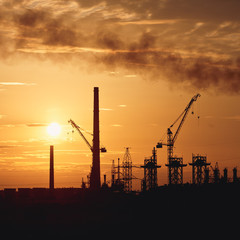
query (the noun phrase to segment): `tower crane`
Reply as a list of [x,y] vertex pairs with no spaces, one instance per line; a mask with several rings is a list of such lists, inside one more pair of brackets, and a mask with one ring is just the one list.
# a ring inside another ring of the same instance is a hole
[[[81,129],[71,118],[68,122],[72,125],[72,127],[76,129],[80,135],[84,140],[85,142],[93,153],[93,148],[92,146],[86,138],[81,131]],[[101,152],[107,152],[106,148],[104,147],[103,147],[99,149]]]
[[[200,96],[199,92],[198,94],[194,95],[184,110],[179,116],[167,130],[167,143],[163,143],[162,141],[158,142],[156,146],[158,148],[162,148],[163,145],[166,145],[167,147],[168,158],[168,162],[167,166],[169,167],[169,183],[171,183],[171,171],[173,167],[177,167],[176,168],[184,166],[182,163],[182,157],[180,162],[180,158],[173,158],[173,148],[181,129],[185,121],[191,107],[194,102],[197,101],[198,97],[200,97]],[[181,119],[180,123],[175,133],[176,134],[173,134],[172,129],[172,127]],[[173,173],[173,175],[178,175],[175,173]]]
[[[188,104],[185,109],[173,123],[167,130],[167,134],[168,138],[167,139],[167,143],[159,142],[157,143],[156,147],[158,148],[162,148],[163,145],[166,145],[168,148],[168,158],[171,158],[173,155],[173,150],[174,144],[176,141],[182,127],[185,121],[190,109],[192,105],[200,96],[200,94],[196,94],[196,95],[192,97],[192,98]],[[174,135],[173,134],[171,129],[178,121],[181,117],[182,117],[181,121]]]

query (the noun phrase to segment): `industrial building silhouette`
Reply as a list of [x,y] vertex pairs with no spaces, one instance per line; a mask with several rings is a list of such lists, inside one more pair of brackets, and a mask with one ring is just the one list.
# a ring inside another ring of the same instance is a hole
[[[0,224],[5,230],[14,229],[7,232],[9,238],[23,236],[27,239],[41,239],[46,236],[63,237],[80,237],[103,236],[107,233],[116,234],[120,237],[132,236],[137,237],[148,236],[155,236],[161,227],[161,234],[167,234],[167,229],[174,229],[172,236],[186,226],[191,227],[201,226],[204,218],[204,224],[218,223],[221,227],[221,214],[225,214],[227,218],[233,217],[232,213],[239,213],[240,185],[236,166],[233,170],[233,177],[229,179],[227,167],[223,171],[222,177],[217,162],[213,168],[206,155],[192,154],[192,160],[189,164],[192,169],[192,182],[188,183],[183,183],[183,167],[188,165],[183,163],[183,159],[173,155],[173,146],[191,106],[200,95],[195,95],[191,100],[183,112],[171,126],[181,119],[180,124],[175,135],[168,127],[168,143],[158,142],[156,147],[160,148],[166,144],[168,151],[168,162],[165,167],[168,172],[168,185],[158,186],[158,169],[163,166],[158,164],[156,148],[152,149],[152,156],[144,160],[143,165],[137,166],[133,164],[128,146],[121,163],[119,157],[116,165],[113,159],[110,185],[106,180],[106,175],[101,185],[100,158],[100,152],[106,152],[106,148],[100,148],[99,125],[99,89],[94,87],[93,145],[89,143],[82,133],[80,128],[73,120],[69,121],[84,139],[92,153],[92,163],[89,182],[83,182],[81,188],[54,188],[54,146],[50,146],[49,188],[6,188],[0,191]],[[144,177],[141,182],[141,191],[132,191],[133,170],[136,166],[144,171]]]

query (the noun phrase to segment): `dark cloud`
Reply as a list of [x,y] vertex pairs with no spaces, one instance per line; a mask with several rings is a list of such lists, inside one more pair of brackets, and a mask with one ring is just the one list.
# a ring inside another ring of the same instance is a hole
[[24,27],[30,27],[32,28],[40,26],[43,23],[49,20],[50,14],[45,10],[41,10],[35,9],[37,10],[26,9],[23,14],[18,14],[14,15],[14,20],[15,24]]
[[104,48],[115,50],[119,49],[123,49],[124,48],[124,44],[122,40],[121,40],[117,34],[109,31],[102,31],[98,33],[97,32],[96,42],[97,46]]
[[166,0],[161,12],[158,12],[155,8],[154,12],[153,17],[158,17],[162,14],[162,17],[171,18],[195,19],[206,21],[210,20],[222,22],[223,21],[239,21],[240,19],[239,11],[240,7],[240,2],[237,0],[210,0],[212,1],[204,0]]
[[55,17],[53,13],[49,12],[45,9],[26,9],[23,13],[17,14],[14,18],[14,24],[18,30],[18,43],[23,47],[32,41],[36,40],[40,43],[44,45],[57,46],[77,46],[82,39],[77,29],[74,28],[73,24],[71,24],[71,18],[67,16],[63,16]]
[[156,80],[160,80],[167,79],[170,84],[177,86],[180,84],[193,87],[200,90],[205,90],[209,88],[212,88],[220,92],[231,93],[240,93],[240,73],[239,60],[224,60],[218,61],[213,58],[208,57],[184,57],[177,53],[161,51],[135,49],[134,51],[122,52],[116,52],[113,54],[109,54],[100,57],[99,62],[103,62],[112,70],[121,66],[133,73],[138,74],[147,79]]
[[239,0],[178,0],[133,0],[129,1],[123,0],[108,0],[104,1],[100,0],[87,1],[83,0],[74,0],[82,7],[91,7],[104,2],[108,8],[122,8],[128,12],[135,12],[139,17],[143,18],[150,15],[152,19],[175,19],[179,18],[186,19],[204,20],[225,21],[239,21],[240,19],[239,11],[240,7],[240,3]]
[[[89,1],[78,0],[66,1],[62,0],[40,4],[40,1],[34,3],[30,0],[21,1],[13,0],[0,5],[0,56],[5,59],[13,54],[21,52],[27,52],[39,57],[34,50],[46,48],[46,53],[40,55],[43,59],[50,58],[54,61],[68,61],[73,55],[81,60],[89,61],[90,64],[100,65],[109,70],[120,67],[129,70],[135,74],[139,74],[148,79],[164,79],[174,84],[187,84],[199,89],[212,87],[220,91],[230,93],[240,93],[240,71],[238,43],[240,26],[240,16],[238,12],[240,5],[240,0],[158,0],[141,0],[127,1],[123,0]],[[59,47],[66,48],[66,53],[48,53],[49,48],[58,50]],[[79,48],[93,49],[92,52],[78,52],[70,50]],[[173,19],[171,24],[160,20]],[[68,7],[70,3],[75,3],[74,7]],[[94,50],[95,49],[102,49],[101,53]]]
[[132,44],[133,48],[140,50],[145,50],[151,48],[153,48],[157,45],[155,45],[157,38],[157,37],[152,34],[148,32],[143,33],[140,37],[139,42],[138,42],[133,45]]

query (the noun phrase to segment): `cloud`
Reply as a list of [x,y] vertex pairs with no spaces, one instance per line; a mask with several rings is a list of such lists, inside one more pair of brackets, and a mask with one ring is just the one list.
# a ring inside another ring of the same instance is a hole
[[103,56],[101,60],[112,69],[119,65],[127,68],[148,79],[153,79],[158,80],[159,78],[166,79],[172,84],[184,84],[200,90],[204,90],[212,87],[213,88],[221,92],[230,93],[240,93],[240,69],[238,65],[239,59],[234,60],[228,59],[215,59],[211,57],[198,56],[197,58],[194,56],[183,56],[180,54],[172,52],[158,51],[149,50],[141,51],[117,52],[113,55]]
[[55,150],[55,152],[61,152],[61,154],[70,155],[83,155],[85,156],[89,154],[89,150],[65,150],[61,149],[63,150]]
[[0,124],[0,127],[8,127],[6,128],[20,127],[24,125],[21,124]]
[[31,127],[45,127],[49,125],[45,123],[29,123],[27,124],[26,125],[26,126]]
[[118,124],[113,124],[110,126],[115,127],[122,127],[122,125]]
[[154,20],[135,20],[127,22],[128,21],[124,22],[126,21],[122,22],[120,22],[117,24],[124,25],[130,25],[128,24],[135,25],[152,25],[169,24],[174,24],[182,20],[180,19],[156,19]]
[[[73,58],[77,60],[75,64],[79,65],[79,61],[85,61],[90,69],[95,69],[112,72],[118,72],[120,68],[127,70],[126,77],[140,76],[145,79],[164,80],[173,85],[180,85],[192,87],[203,91],[211,87],[218,92],[230,94],[240,92],[240,61],[239,38],[240,17],[239,12],[240,4],[238,0],[221,1],[217,0],[162,0],[158,1],[152,0],[147,1],[143,0],[123,1],[106,0],[82,1],[77,0],[41,1],[26,0],[24,1],[8,1],[0,3],[0,57],[5,60],[17,54],[23,57],[28,55],[43,59],[51,59],[56,62],[61,61],[71,62]],[[35,85],[34,83],[0,82],[1,86],[10,86]]]
[[126,75],[123,77],[130,78],[136,78],[138,76],[134,74],[128,74],[130,75]]
[[28,157],[32,157],[40,159],[48,159],[49,158],[49,154],[47,153],[26,153],[21,155],[24,155],[22,156]]
[[154,17],[159,17],[160,14],[164,17],[169,18],[173,17],[185,19],[201,19],[214,21],[233,20],[237,21],[240,20],[237,8],[239,9],[240,3],[238,0],[222,0],[224,1],[214,0],[210,1],[206,0],[186,0],[182,1],[176,0],[165,0],[161,11],[158,12],[157,9],[153,10]]
[[20,141],[14,140],[1,140],[0,143],[18,143]]
[[213,119],[215,117],[211,115],[207,115],[207,116],[200,117],[202,118],[209,119]]
[[112,111],[114,109],[106,108],[101,108],[98,110],[103,111]]
[[5,86],[32,86],[37,84],[35,83],[30,83],[16,82],[0,82],[0,85]]
[[209,115],[207,116],[203,116],[203,118],[208,119],[215,119],[213,118],[218,119],[230,120],[235,121],[240,121],[240,115],[230,116],[218,117]]
[[235,115],[237,116],[228,116],[224,117],[224,119],[229,120],[240,121],[240,115]]
[[11,148],[16,146],[14,145],[15,146],[12,145],[0,145],[0,149]]
[[[19,160],[26,159],[26,158],[19,156],[1,156],[1,160]],[[14,165],[16,164],[15,162]]]

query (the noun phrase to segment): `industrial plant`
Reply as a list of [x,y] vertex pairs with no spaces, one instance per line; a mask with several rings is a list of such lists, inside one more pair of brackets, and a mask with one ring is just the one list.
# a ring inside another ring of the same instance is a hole
[[[90,236],[93,229],[104,235],[106,226],[113,232],[119,232],[120,225],[124,224],[126,228],[130,223],[138,226],[138,230],[128,229],[132,234],[141,236],[141,227],[144,234],[149,232],[148,227],[152,229],[150,233],[155,233],[158,225],[167,226],[166,221],[150,222],[159,216],[163,216],[168,221],[184,214],[190,217],[192,208],[196,211],[199,217],[195,220],[198,225],[201,217],[210,212],[209,205],[226,210],[226,205],[232,209],[238,206],[240,183],[237,173],[237,167],[233,168],[233,177],[229,179],[227,167],[221,175],[218,163],[209,162],[206,155],[198,154],[192,154],[192,162],[184,163],[183,158],[174,155],[174,146],[192,106],[199,98],[200,94],[194,95],[183,111],[167,129],[167,141],[162,140],[154,144],[151,156],[144,159],[141,165],[133,164],[129,147],[126,147],[124,157],[112,161],[110,181],[106,182],[106,175],[103,176],[103,182],[101,182],[101,166],[100,153],[108,152],[105,147],[100,147],[99,120],[99,89],[95,86],[94,91],[93,126],[92,143],[87,140],[81,128],[74,120],[70,119],[69,124],[76,130],[87,145],[92,154],[92,161],[91,170],[86,181],[79,182],[79,188],[54,188],[54,146],[50,145],[49,184],[49,188],[6,188],[0,191],[0,209],[2,216],[0,222],[2,226],[13,226],[21,232],[25,225],[31,226],[29,233],[31,237],[36,236],[36,232],[40,231],[39,235],[49,233],[53,236]],[[141,191],[133,191],[134,170],[143,171],[143,179],[138,179],[141,183]],[[159,168],[166,169],[168,176],[168,184],[158,186],[158,172]],[[167,164],[161,165],[157,159],[157,149],[167,147]],[[183,179],[184,169],[187,165],[192,168],[192,177],[191,182],[184,183]],[[124,235],[125,230],[123,229],[119,236]],[[181,224],[171,223],[180,228]],[[172,131],[175,125],[176,131]],[[39,227],[45,230],[39,231]]]
[[[168,182],[167,186],[184,186],[183,177],[184,169],[188,164],[192,169],[192,177],[191,182],[186,184],[201,185],[226,183],[238,183],[239,179],[237,175],[237,167],[233,168],[233,176],[230,180],[228,176],[228,170],[226,167],[223,171],[223,175],[220,174],[220,170],[216,161],[214,168],[207,160],[207,156],[199,154],[192,154],[192,162],[188,163],[189,164],[183,162],[183,157],[179,157],[174,154],[174,146],[181,131],[187,117],[193,105],[201,95],[199,93],[193,96],[183,111],[169,127],[166,132],[167,140],[161,139],[152,150],[152,156],[144,159],[143,164],[138,166],[133,164],[129,147],[125,147],[125,153],[121,162],[119,157],[117,160],[117,166],[114,160],[112,161],[111,176],[111,182],[106,182],[106,175],[102,176],[104,180],[101,184],[101,173],[100,168],[101,164],[100,159],[100,152],[105,154],[108,150],[104,147],[100,147],[99,120],[99,88],[94,86],[93,111],[93,126],[92,143],[89,142],[85,136],[81,127],[71,119],[67,122],[72,126],[73,130],[77,131],[88,147],[92,154],[92,161],[91,170],[85,183],[82,179],[81,188],[85,190],[88,189],[92,191],[95,190],[107,189],[110,191],[118,191],[127,193],[134,192],[132,188],[132,182],[135,178],[133,173],[135,168],[142,169],[144,178],[139,180],[141,180],[141,192],[161,190],[161,186],[158,186],[158,169],[165,167],[168,174]],[[54,185],[54,146],[50,145],[49,189],[52,193],[55,190]],[[167,148],[167,164],[164,166],[158,165],[157,160],[157,149],[165,147]],[[34,189],[4,189],[1,193],[2,197],[10,193],[14,193],[26,191],[34,191]],[[172,131],[175,125],[176,130]],[[44,192],[44,187],[40,189]]]

